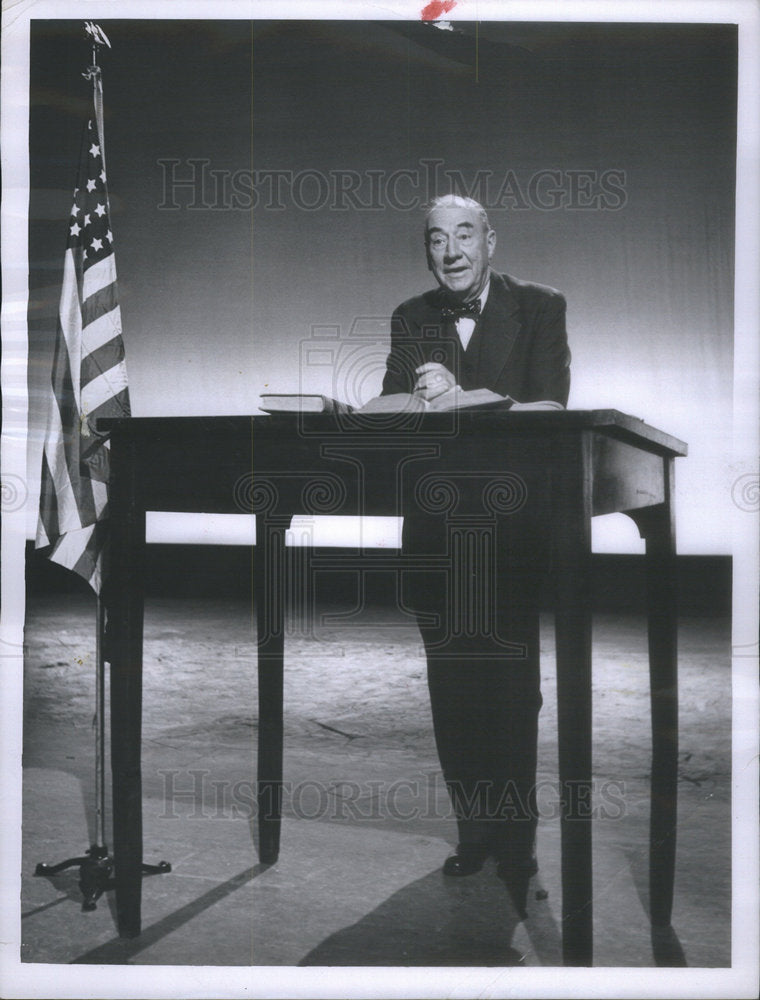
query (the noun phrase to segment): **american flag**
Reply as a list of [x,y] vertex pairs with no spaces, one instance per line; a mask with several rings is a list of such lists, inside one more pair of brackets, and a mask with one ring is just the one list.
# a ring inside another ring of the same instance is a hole
[[[104,149],[95,113],[84,128],[78,175],[67,238],[42,468],[40,503],[36,548],[53,545],[47,557],[84,577],[98,594],[103,581],[108,508],[109,441],[96,427],[99,418],[130,416],[130,407],[106,180]],[[99,76],[95,88],[95,103],[101,94]]]

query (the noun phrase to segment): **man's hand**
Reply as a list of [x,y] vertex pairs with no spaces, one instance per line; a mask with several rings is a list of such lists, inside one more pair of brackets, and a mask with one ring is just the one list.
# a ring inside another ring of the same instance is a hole
[[428,401],[432,401],[442,394],[454,389],[456,385],[456,379],[441,363],[429,362],[418,367],[415,371],[418,377],[413,390],[414,394]]

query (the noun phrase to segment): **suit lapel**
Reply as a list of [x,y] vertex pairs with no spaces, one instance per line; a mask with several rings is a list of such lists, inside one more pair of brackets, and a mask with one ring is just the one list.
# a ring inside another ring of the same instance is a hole
[[492,271],[488,298],[468,349],[468,354],[471,346],[474,354],[477,350],[477,363],[479,382],[490,387],[495,386],[499,381],[521,327],[517,302],[503,277]]

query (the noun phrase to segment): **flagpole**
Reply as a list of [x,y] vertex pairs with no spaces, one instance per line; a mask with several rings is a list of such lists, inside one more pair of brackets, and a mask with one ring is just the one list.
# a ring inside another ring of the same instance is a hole
[[105,813],[105,668],[104,648],[105,608],[99,594],[96,599],[96,687],[95,740],[96,744],[95,775],[96,795],[95,800],[96,822],[96,846],[106,850]]
[[[96,596],[96,690],[95,737],[96,748],[95,761],[95,778],[96,848],[107,856],[105,824],[105,663],[104,648],[106,610],[99,591]],[[102,104],[102,87],[98,62],[98,45],[104,43],[98,39],[96,32],[103,33],[96,25],[86,26],[86,30],[92,35],[92,65],[87,69],[93,84],[93,104],[95,109],[103,170],[106,170]],[[107,37],[103,34],[103,38],[107,42]]]

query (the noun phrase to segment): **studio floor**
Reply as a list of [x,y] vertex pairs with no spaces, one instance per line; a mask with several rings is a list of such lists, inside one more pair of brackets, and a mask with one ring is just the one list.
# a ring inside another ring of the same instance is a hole
[[[22,962],[39,963],[260,966],[561,966],[561,901],[553,628],[550,616],[542,620],[542,708],[539,753],[539,873],[530,884],[527,921],[520,922],[491,864],[470,879],[445,879],[439,869],[457,838],[433,743],[422,652],[416,628],[393,608],[375,606],[352,618],[339,606],[320,608],[311,625],[291,620],[286,646],[285,797],[281,859],[269,868],[257,863],[254,791],[257,722],[253,620],[247,602],[182,598],[149,600],[146,608],[143,764],[145,861],[170,861],[172,872],[144,879],[141,936],[119,940],[111,891],[100,899],[94,912],[82,913],[76,867],[55,877],[33,877],[36,864],[79,854],[94,840],[94,605],[86,596],[46,596],[28,599],[25,670],[22,925]],[[645,622],[640,616],[599,615],[594,623],[594,964],[607,967],[655,966],[724,967],[731,963],[730,634],[727,620],[683,617],[680,632],[680,752],[678,849],[672,936],[653,940],[648,922],[649,704]]]

